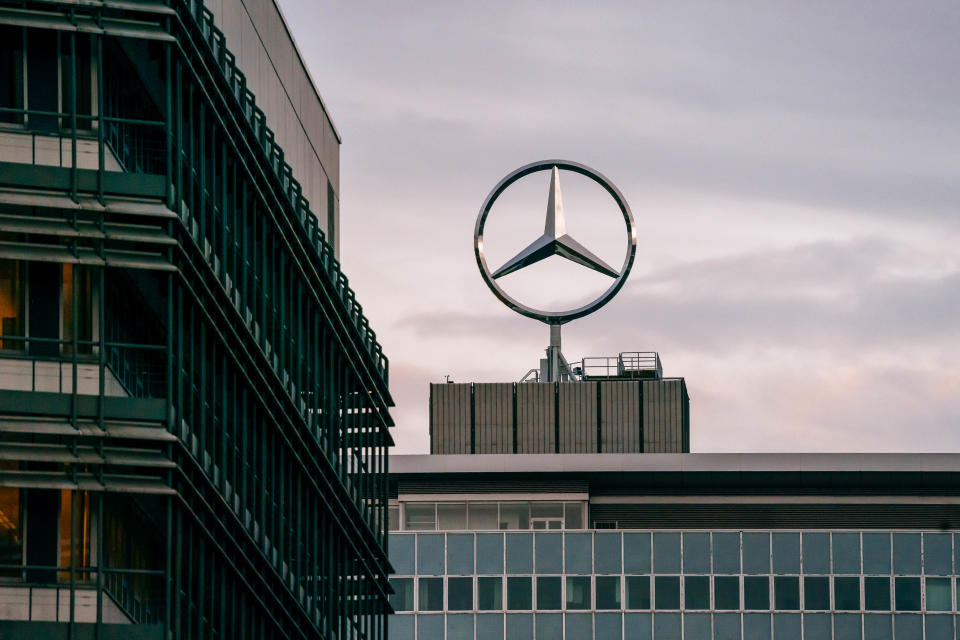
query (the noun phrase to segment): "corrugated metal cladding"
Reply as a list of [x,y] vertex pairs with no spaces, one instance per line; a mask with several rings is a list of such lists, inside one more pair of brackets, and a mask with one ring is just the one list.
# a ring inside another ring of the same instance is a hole
[[496,480],[476,478],[456,479],[441,476],[435,479],[411,480],[400,480],[397,484],[397,494],[486,494],[531,493],[588,493],[589,489],[587,480],[534,480],[524,479]]
[[745,504],[726,503],[718,504],[590,504],[591,522],[616,523],[618,528],[701,529],[727,528],[732,529],[777,528],[816,529],[820,528],[935,529],[954,529],[960,527],[960,504]]
[[689,451],[689,400],[684,379],[601,381],[565,383],[482,383],[432,384],[430,406],[431,454],[491,453],[677,453]]

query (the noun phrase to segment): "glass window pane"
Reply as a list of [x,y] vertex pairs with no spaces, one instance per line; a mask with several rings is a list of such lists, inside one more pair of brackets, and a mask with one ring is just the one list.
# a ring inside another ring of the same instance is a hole
[[834,589],[835,609],[845,611],[851,611],[860,610],[860,579],[857,577],[836,577],[834,580]]
[[738,610],[740,607],[740,588],[739,577],[733,576],[719,576],[714,578],[714,608],[718,610]]
[[620,613],[598,613],[595,617],[595,633],[598,640],[610,639],[619,640],[623,637],[623,619]]
[[510,610],[528,610],[532,609],[532,585],[531,578],[527,576],[512,576],[507,578],[507,608]]
[[919,611],[921,608],[921,593],[920,578],[915,578],[897,577],[895,580],[895,606],[897,611]]
[[926,578],[926,611],[952,611],[951,582],[951,578]]
[[708,576],[686,576],[684,580],[685,585],[684,594],[685,609],[699,609],[703,610],[710,609],[710,589]]
[[450,577],[448,580],[448,604],[447,609],[453,611],[464,611],[473,609],[473,577]]
[[774,576],[774,608],[777,610],[784,610],[791,611],[800,609],[799,580],[798,576]]
[[427,575],[442,575],[444,572],[444,536],[441,534],[419,534],[417,538],[417,573]]
[[[593,615],[589,613],[571,613],[565,615],[565,634],[561,637],[565,640],[593,640],[594,636],[593,629]],[[549,640],[556,640],[557,636],[553,636]]]
[[447,564],[446,573],[454,575],[470,575],[474,573],[474,538],[473,534],[447,534]]
[[531,573],[533,570],[533,538],[532,534],[508,534],[505,541],[506,573]]
[[860,537],[858,533],[834,533],[832,537],[833,553],[833,569],[834,573],[843,574],[857,574],[861,572],[860,557]]
[[413,534],[395,534],[390,536],[389,553],[390,560],[397,574],[403,575],[404,574],[411,575],[415,573],[415,548],[416,536]]
[[750,614],[744,614],[743,619],[743,628],[744,638],[748,638],[751,640],[770,640],[771,636],[771,618],[770,614],[765,614],[754,613]]
[[564,622],[562,613],[542,613],[535,616],[535,636],[536,640],[554,640],[559,638],[563,638],[563,624]]
[[[741,640],[742,637],[741,632],[740,615],[735,613],[722,613],[714,615],[713,623],[714,625],[714,640]],[[746,636],[752,640],[754,636]]]
[[498,577],[477,577],[477,605],[479,610],[500,610],[503,608],[502,603],[502,578]]
[[766,574],[770,573],[770,537],[768,533],[746,532],[743,535],[743,572],[746,574]]
[[651,537],[649,533],[632,533],[626,532],[623,534],[624,556],[624,572],[638,574],[649,573],[651,569],[650,552],[650,547]]
[[680,533],[653,533],[654,562],[654,572],[659,573],[679,573],[681,569],[680,540]]
[[801,640],[802,626],[800,614],[777,613],[773,615],[774,640]]
[[569,502],[565,504],[565,529],[582,529],[584,520],[583,516],[584,508],[583,503],[577,502]]
[[891,565],[890,564],[890,534],[886,533],[863,533],[863,572],[866,574],[890,574]]
[[[827,613],[807,613],[803,615],[803,637],[810,639],[821,639],[828,640],[832,637],[831,626],[831,616]],[[799,639],[799,633],[796,637]]]
[[529,503],[523,502],[518,503],[501,503],[500,507],[499,528],[506,530],[526,530],[530,529],[529,515],[530,507]]
[[925,637],[930,640],[943,638],[949,640],[955,639],[954,631],[953,616],[947,615],[930,615],[925,617]]
[[418,587],[419,589],[419,611],[443,611],[443,578],[420,578]]
[[[834,617],[834,636],[835,640],[861,640],[863,637],[862,631],[861,618],[859,614],[836,614]],[[870,640],[874,640],[871,636],[867,636]]]
[[866,610],[877,611],[889,611],[891,607],[890,579],[886,577],[864,577],[864,602]]
[[892,616],[889,614],[884,615],[876,614],[868,614],[864,616],[864,637],[870,640],[892,640]]
[[951,575],[952,569],[951,534],[947,533],[923,533],[924,573],[928,575]]
[[592,573],[592,557],[593,533],[566,533],[564,537],[565,539],[565,548],[564,552],[565,564],[565,572],[569,573],[588,574]]
[[438,640],[443,638],[444,626],[444,615],[421,615],[417,617],[417,624],[418,628],[417,635],[417,640]]
[[789,573],[800,573],[800,534],[795,532],[776,532],[772,534],[772,546],[773,572],[782,574]]
[[562,610],[562,585],[560,576],[551,576],[549,577],[538,577],[536,581],[537,589],[536,609],[540,610]]
[[830,610],[830,602],[829,581],[829,577],[805,577],[803,582],[804,584],[804,610]]
[[437,504],[437,518],[439,530],[461,530],[466,529],[467,516],[465,503],[455,503],[451,504]]
[[643,610],[650,609],[651,600],[650,595],[650,576],[626,576],[625,580],[626,596],[626,608],[633,610]]
[[681,615],[678,613],[658,613],[654,614],[654,640],[680,640],[682,631]]
[[683,636],[685,640],[712,640],[711,625],[711,615],[708,613],[691,613],[683,615]]
[[744,584],[744,608],[748,610],[770,610],[770,584],[768,576],[746,576],[743,578]]
[[810,574],[828,574],[830,571],[830,536],[826,533],[803,533],[803,547],[802,551],[803,559],[803,572]]
[[921,571],[921,533],[895,533],[893,536],[893,552],[894,574],[919,574]]
[[598,532],[594,534],[594,562],[595,566],[594,571],[597,573],[606,574],[621,573],[621,537],[620,533],[604,533]]
[[414,608],[414,599],[413,578],[390,578],[389,581],[395,592],[390,596],[390,603],[395,611],[412,611]]
[[[476,637],[485,640],[503,640],[504,636],[504,618],[503,614],[479,614],[476,618]],[[388,635],[389,640],[393,640],[392,636]]]
[[474,623],[473,616],[469,614],[460,614],[458,615],[450,615],[446,616],[447,628],[446,640],[474,640]]
[[471,530],[483,531],[495,530],[499,530],[498,513],[498,506],[495,504],[470,504],[468,508],[468,525]]
[[506,640],[533,640],[533,614],[507,614],[505,623],[506,631]]
[[655,576],[654,603],[654,608],[659,609],[680,609],[680,578],[677,576]]
[[740,537],[739,533],[727,532],[713,533],[712,538],[713,572],[723,574],[736,574],[740,573]]
[[399,506],[393,507],[388,507],[388,531],[398,531],[400,527],[399,516]]
[[535,553],[535,569],[537,573],[554,573],[558,574],[563,572],[563,555],[562,551],[563,537],[561,533],[536,533],[534,541]]
[[683,533],[683,572],[690,574],[701,574],[710,573],[710,533]]
[[[504,569],[504,534],[477,534],[476,545],[476,572],[482,574],[494,574],[503,573]],[[391,538],[391,552],[393,547],[393,538]]]
[[405,517],[404,528],[407,530],[436,530],[436,522],[435,503],[429,503],[424,504],[414,503],[405,503],[403,508]]
[[586,576],[568,576],[566,580],[566,608],[569,610],[582,610],[591,608],[591,578]]
[[563,518],[563,503],[532,502],[531,505],[531,518]]
[[596,609],[612,610],[621,609],[621,603],[620,576],[596,576]]

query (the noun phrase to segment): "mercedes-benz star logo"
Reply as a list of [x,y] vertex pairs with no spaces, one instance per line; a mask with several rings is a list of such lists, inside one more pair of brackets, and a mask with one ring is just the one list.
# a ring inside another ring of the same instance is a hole
[[[475,254],[482,277],[496,296],[514,311],[552,325],[559,325],[591,313],[606,304],[621,288],[632,266],[636,247],[636,235],[632,214],[623,196],[611,182],[594,170],[581,164],[562,160],[548,160],[530,164],[516,170],[501,180],[488,196],[479,213],[474,234]],[[552,170],[544,233],[514,257],[492,273],[488,269],[484,253],[483,234],[486,219],[494,203],[504,190],[522,177],[544,170]],[[602,186],[613,198],[623,214],[627,232],[627,252],[620,271],[614,269],[566,233],[566,225],[559,181],[559,170],[573,171],[590,178]],[[523,304],[510,297],[494,280],[527,267],[553,255],[558,255],[613,278],[614,282],[601,296],[584,306],[566,311],[550,311],[537,309]]]

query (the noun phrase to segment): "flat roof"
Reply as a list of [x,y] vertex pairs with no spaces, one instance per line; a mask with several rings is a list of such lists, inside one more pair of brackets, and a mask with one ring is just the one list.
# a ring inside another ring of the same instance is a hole
[[613,472],[644,473],[680,472],[713,473],[766,472],[960,472],[960,453],[745,453],[611,454],[534,454],[390,455],[391,475],[426,474],[568,473]]

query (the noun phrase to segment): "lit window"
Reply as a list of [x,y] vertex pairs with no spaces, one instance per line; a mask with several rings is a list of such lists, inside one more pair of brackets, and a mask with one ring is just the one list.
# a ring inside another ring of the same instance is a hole
[[[0,564],[9,565],[17,565],[22,564],[22,554],[23,544],[20,514],[20,488],[0,487]],[[20,577],[20,572],[15,569],[0,569],[0,576],[7,577]]]
[[[19,261],[0,259],[0,336],[7,337],[20,337],[24,336],[23,312],[24,308],[23,263]],[[0,349],[7,350],[24,350],[25,344],[22,340],[7,339],[0,341]]]

